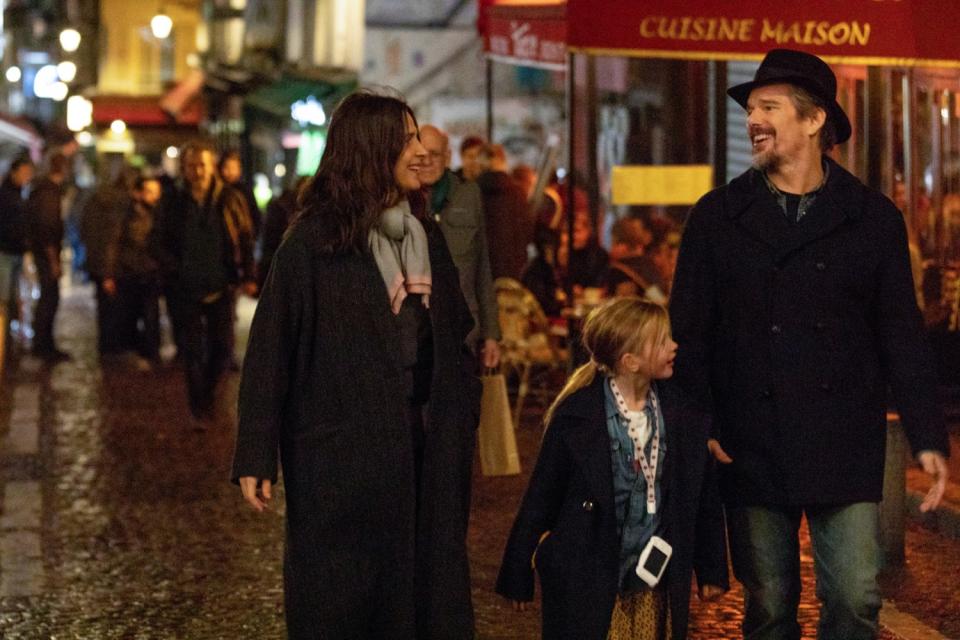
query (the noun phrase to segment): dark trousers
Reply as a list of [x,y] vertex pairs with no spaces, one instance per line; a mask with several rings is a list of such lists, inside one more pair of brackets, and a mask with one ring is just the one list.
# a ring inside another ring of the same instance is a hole
[[43,254],[38,252],[38,258],[36,262],[40,291],[40,296],[36,307],[34,319],[34,327],[33,350],[40,354],[53,353],[56,349],[54,338],[54,322],[60,299],[59,288],[59,281],[55,278],[50,266],[44,258]]
[[132,344],[141,356],[155,362],[159,361],[160,334],[159,315],[159,285],[156,278],[148,276],[131,276],[118,279],[118,291],[120,323],[124,331],[129,332],[132,338]]
[[177,305],[182,322],[182,342],[190,408],[194,416],[200,418],[211,418],[213,413],[215,387],[229,363],[233,316],[232,296],[225,290],[216,300],[206,303],[198,301],[179,299]]
[[98,276],[94,278],[96,288],[98,341],[97,339],[98,351],[101,355],[119,353],[131,347],[129,334],[120,322],[120,311],[121,303],[117,295],[109,295],[103,288],[103,278]]
[[182,307],[185,304],[181,297],[178,293],[175,286],[164,285],[161,290],[166,303],[166,309],[174,343],[177,349],[177,355],[178,359],[183,359],[186,350],[183,343],[184,330],[183,327],[184,323]]

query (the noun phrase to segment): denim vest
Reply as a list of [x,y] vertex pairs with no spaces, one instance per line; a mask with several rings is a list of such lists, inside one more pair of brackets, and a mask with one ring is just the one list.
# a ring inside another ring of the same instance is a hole
[[[653,404],[659,407],[659,402],[650,402],[657,395],[651,385],[644,411],[651,424],[655,424],[660,436],[658,463],[655,471],[656,483],[655,490],[657,513],[648,515],[646,507],[646,479],[634,463],[634,445],[628,433],[628,424],[618,411],[617,404],[609,385],[604,384],[606,425],[610,440],[613,474],[613,488],[618,534],[621,540],[620,555],[619,588],[621,592],[630,592],[648,588],[636,575],[635,570],[640,553],[651,537],[661,531],[661,515],[663,508],[662,477],[668,447],[662,411],[658,410],[654,416]],[[645,446],[645,453],[649,460],[653,438],[651,435]]]

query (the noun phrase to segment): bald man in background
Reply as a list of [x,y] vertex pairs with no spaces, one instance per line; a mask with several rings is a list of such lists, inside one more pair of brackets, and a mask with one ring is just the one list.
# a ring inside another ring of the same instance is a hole
[[476,324],[466,340],[473,353],[479,348],[479,357],[485,369],[498,367],[500,356],[498,343],[501,336],[498,321],[498,311],[491,273],[481,193],[476,183],[461,179],[449,169],[451,155],[448,136],[434,125],[422,125],[420,129],[420,141],[429,154],[421,167],[419,177],[424,188],[429,212],[439,224],[459,273],[461,288]]

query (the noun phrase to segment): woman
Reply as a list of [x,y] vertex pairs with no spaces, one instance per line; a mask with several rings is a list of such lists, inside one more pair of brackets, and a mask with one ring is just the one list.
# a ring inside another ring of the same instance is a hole
[[240,391],[238,436],[232,476],[253,508],[260,512],[268,505],[280,455],[286,488],[287,528],[284,580],[288,635],[292,638],[473,638],[473,617],[465,542],[474,433],[479,407],[479,384],[461,346],[473,322],[458,285],[457,273],[436,224],[413,217],[405,196],[420,189],[418,170],[425,157],[412,111],[397,99],[359,91],[345,98],[331,118],[326,149],[316,174],[302,196],[300,213],[276,255],[253,321]]

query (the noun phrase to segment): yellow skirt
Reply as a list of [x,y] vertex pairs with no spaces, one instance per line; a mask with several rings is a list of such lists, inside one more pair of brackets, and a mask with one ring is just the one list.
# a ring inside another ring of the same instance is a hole
[[607,640],[669,640],[673,636],[667,595],[665,591],[658,589],[640,591],[623,596],[617,595]]

